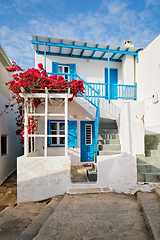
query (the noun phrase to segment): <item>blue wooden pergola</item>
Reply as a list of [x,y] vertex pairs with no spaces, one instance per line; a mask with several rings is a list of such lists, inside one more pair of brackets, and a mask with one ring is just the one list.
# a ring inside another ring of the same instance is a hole
[[[126,46],[121,46],[104,44],[90,43],[92,42],[76,41],[72,40],[55,38],[51,38],[40,36],[32,35],[32,39],[31,41],[33,45],[34,51],[38,54],[44,55],[44,67],[46,70],[46,56],[48,55],[65,57],[74,58],[97,60],[103,61],[107,61],[108,63],[108,85],[109,87],[110,85],[110,62],[122,62],[122,58],[126,55],[132,55],[136,57],[137,64],[138,62],[138,52],[142,49],[140,48],[136,48],[131,45],[130,47]],[[109,101],[110,103],[110,89],[108,86],[108,94]]]

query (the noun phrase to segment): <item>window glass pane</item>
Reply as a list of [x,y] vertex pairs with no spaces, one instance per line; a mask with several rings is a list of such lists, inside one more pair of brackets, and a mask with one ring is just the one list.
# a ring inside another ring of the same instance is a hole
[[51,140],[51,144],[57,144],[57,138],[56,137],[52,137]]
[[65,135],[65,131],[60,131],[60,135]]
[[65,123],[60,123],[59,129],[61,130],[65,130]]
[[60,137],[60,144],[65,144],[65,138],[64,137]]
[[1,136],[1,155],[6,155],[7,153],[7,136]]
[[57,123],[53,123],[52,121],[51,126],[51,130],[57,130]]
[[64,67],[64,73],[68,73],[68,67]]
[[58,73],[62,73],[62,66],[58,66]]

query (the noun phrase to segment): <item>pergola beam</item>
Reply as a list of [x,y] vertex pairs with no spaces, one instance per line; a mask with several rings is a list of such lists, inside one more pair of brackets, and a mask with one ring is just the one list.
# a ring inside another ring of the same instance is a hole
[[[74,48],[72,48],[71,51],[70,55],[72,58]],[[75,41],[73,41],[73,47],[75,45]]]
[[[114,53],[110,59],[111,62],[117,53]],[[118,47],[117,50],[120,50],[120,47]]]
[[[105,52],[104,52],[101,57],[100,59],[102,60],[103,59],[105,54],[107,53]],[[110,46],[109,44],[106,49],[108,50]],[[108,58],[107,57],[107,59],[108,59]]]
[[[90,58],[92,59],[96,51],[93,51],[93,52]],[[99,44],[98,45],[97,43],[96,48],[98,48]]]
[[[66,44],[49,42],[45,42],[47,46],[62,47],[66,48],[86,50],[93,51],[98,51],[106,53],[106,52],[110,51],[110,53],[124,54],[131,55],[135,55],[135,56],[139,53],[130,51],[123,50],[109,49],[109,44],[108,47],[106,49],[102,48],[98,48],[94,47],[84,46],[74,45]],[[32,44],[35,44],[44,45],[44,41],[41,41],[31,40]]]
[[[83,57],[83,55],[85,51],[85,49],[83,49],[81,54],[80,57]],[[83,45],[86,47],[87,46],[87,42]]]

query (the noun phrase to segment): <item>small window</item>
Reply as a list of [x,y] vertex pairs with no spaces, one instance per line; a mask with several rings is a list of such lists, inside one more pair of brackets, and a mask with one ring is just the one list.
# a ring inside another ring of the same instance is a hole
[[[58,73],[62,73],[62,76],[64,76],[64,79],[67,80],[68,80],[69,68],[69,66],[59,65],[58,66]],[[66,74],[66,75],[65,76],[65,74]]]
[[1,137],[1,156],[6,155],[7,155],[7,136],[3,135]]
[[[51,122],[51,135],[65,135],[65,123],[63,122]],[[65,137],[51,137],[51,146],[58,145],[64,145],[65,143]]]
[[86,124],[85,127],[85,137],[86,145],[92,145],[92,125],[90,124]]

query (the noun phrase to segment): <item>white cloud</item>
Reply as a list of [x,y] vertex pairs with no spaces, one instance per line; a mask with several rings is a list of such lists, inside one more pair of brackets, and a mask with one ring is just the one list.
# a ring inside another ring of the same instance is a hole
[[158,1],[156,0],[146,0],[146,7],[148,7],[150,5],[156,5],[157,2],[158,4]]
[[[31,41],[31,34],[53,37],[63,38],[101,43],[114,44],[121,45],[125,39],[133,40],[133,44],[137,47],[144,47],[152,41],[158,34],[150,24],[152,17],[149,10],[145,9],[139,13],[134,10],[129,10],[126,3],[119,0],[111,1],[103,0],[101,5],[97,12],[91,12],[87,14],[80,13],[76,15],[66,15],[65,20],[56,20],[53,18],[48,19],[40,17],[31,19],[25,26],[25,29],[21,27],[14,30],[5,25],[0,28],[1,34],[1,43],[9,57],[14,60],[25,69],[34,66],[34,53]],[[158,19],[156,19],[154,25],[154,26],[158,26]],[[21,4],[22,0],[17,0]],[[106,7],[107,11],[104,11]]]

